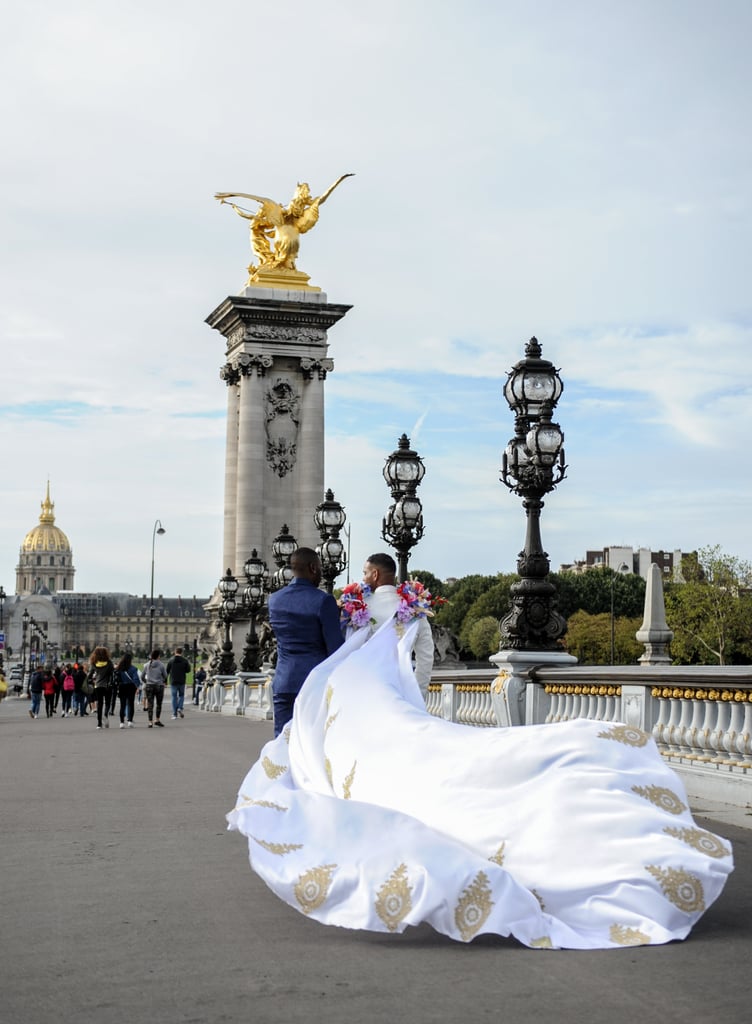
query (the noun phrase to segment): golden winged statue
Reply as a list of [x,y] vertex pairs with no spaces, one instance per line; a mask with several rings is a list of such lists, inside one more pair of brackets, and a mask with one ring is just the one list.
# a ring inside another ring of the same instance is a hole
[[[284,206],[267,197],[244,193],[216,192],[215,197],[222,204],[227,203],[241,217],[249,221],[252,248],[258,260],[258,264],[249,266],[249,284],[263,284],[268,286],[307,287],[308,276],[298,271],[296,265],[299,248],[299,236],[311,230],[318,221],[320,207],[344,179],[353,175],[349,173],[340,176],[321,196],[313,197],[307,183],[298,183],[294,194],[288,205]],[[250,199],[261,205],[256,212],[247,210],[229,201],[238,198]]]

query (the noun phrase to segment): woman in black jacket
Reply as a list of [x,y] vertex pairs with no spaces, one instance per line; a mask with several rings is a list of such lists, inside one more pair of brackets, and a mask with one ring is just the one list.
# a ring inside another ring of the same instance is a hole
[[114,681],[114,667],[108,649],[102,646],[96,646],[90,658],[90,667],[86,678],[94,687],[94,692],[91,699],[96,702],[97,710],[97,729],[102,729],[104,715],[104,727],[109,729],[109,716],[108,712]]

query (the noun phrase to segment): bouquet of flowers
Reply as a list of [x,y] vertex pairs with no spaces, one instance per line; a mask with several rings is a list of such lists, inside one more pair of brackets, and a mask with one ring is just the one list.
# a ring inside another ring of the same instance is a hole
[[396,613],[397,620],[401,623],[406,623],[413,618],[432,616],[435,608],[447,603],[445,598],[440,597],[434,598],[428,589],[419,580],[409,580],[397,586],[397,593],[400,598],[400,604]]
[[342,591],[340,599],[340,620],[343,627],[351,626],[356,629],[370,625],[372,621],[366,600],[371,593],[371,588],[366,584],[354,582],[347,585]]

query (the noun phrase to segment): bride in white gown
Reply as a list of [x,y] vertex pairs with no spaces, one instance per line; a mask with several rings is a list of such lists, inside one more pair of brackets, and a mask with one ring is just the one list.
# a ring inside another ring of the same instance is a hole
[[411,666],[411,645],[418,618],[403,625],[396,616],[374,628],[353,631],[344,645],[310,674],[296,702],[293,720],[278,738],[268,743],[244,780],[227,823],[248,838],[251,866],[284,902],[325,924],[394,933],[424,921],[453,939],[467,942],[482,933],[510,934],[529,947],[600,948],[663,943],[683,937],[718,896],[733,865],[730,844],[694,823],[681,780],[663,761],[651,737],[632,727],[581,720],[531,727],[480,729],[447,722],[427,715]]

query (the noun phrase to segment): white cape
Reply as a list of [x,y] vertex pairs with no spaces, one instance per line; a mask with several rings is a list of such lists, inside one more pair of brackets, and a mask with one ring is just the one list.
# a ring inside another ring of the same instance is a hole
[[248,837],[251,866],[281,899],[320,923],[395,933],[423,921],[454,939],[467,942],[480,933],[510,934],[529,947],[600,948],[657,943],[684,938],[705,909],[718,897],[733,866],[730,844],[695,825],[681,781],[663,761],[651,737],[631,727],[583,720],[531,727],[481,729],[445,722],[426,713],[410,663],[411,634],[417,623],[401,628],[391,619],[369,639],[365,628],[351,635],[343,647],[310,674],[297,700],[292,722],[277,739],[267,743],[240,787],[236,808],[227,816],[229,826]]

